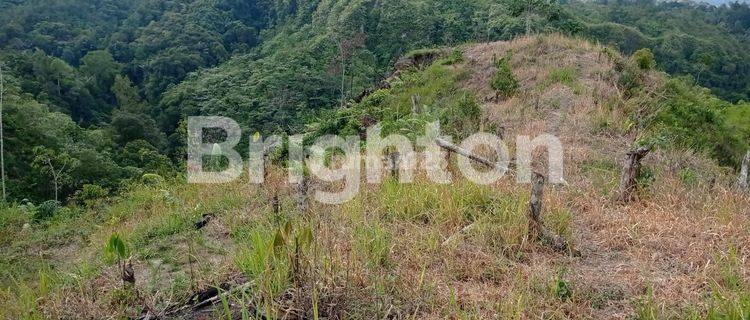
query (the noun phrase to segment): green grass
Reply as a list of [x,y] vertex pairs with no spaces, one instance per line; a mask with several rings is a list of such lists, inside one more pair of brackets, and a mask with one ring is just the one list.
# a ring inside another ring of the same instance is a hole
[[355,235],[357,239],[357,249],[360,254],[364,256],[367,265],[371,268],[381,268],[386,267],[390,264],[391,237],[385,229],[377,224],[373,223],[371,224],[357,228]]
[[555,84],[561,84],[566,86],[573,90],[574,94],[581,94],[584,89],[582,85],[577,81],[580,79],[580,74],[578,70],[574,68],[570,67],[564,67],[551,70],[547,78],[540,82],[539,87],[540,90],[543,91]]

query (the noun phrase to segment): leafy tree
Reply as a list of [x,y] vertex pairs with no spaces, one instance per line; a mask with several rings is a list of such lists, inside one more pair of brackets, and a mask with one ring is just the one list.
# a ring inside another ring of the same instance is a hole
[[140,140],[144,140],[151,144],[159,148],[163,147],[166,139],[164,135],[158,128],[155,121],[146,114],[123,111],[116,110],[113,115],[111,125],[116,135],[116,140],[122,147],[131,141]]
[[54,200],[59,202],[58,192],[63,186],[71,183],[73,179],[71,173],[79,163],[66,152],[56,152],[53,150],[42,147],[36,147],[34,150],[35,158],[33,164],[33,166],[50,177],[54,193]]
[[138,93],[137,89],[130,80],[130,79],[125,76],[117,75],[114,79],[111,89],[116,98],[117,104],[121,111],[133,113],[149,113],[147,106]]
[[655,67],[656,63],[654,55],[649,48],[640,49],[633,54],[633,58],[640,69],[645,70],[649,70]]
[[123,67],[120,63],[116,62],[109,52],[102,50],[95,50],[87,53],[81,60],[81,65],[79,69],[83,74],[90,77],[92,91],[103,100],[108,101],[110,105],[112,102],[110,91],[115,81],[115,77],[119,75]]

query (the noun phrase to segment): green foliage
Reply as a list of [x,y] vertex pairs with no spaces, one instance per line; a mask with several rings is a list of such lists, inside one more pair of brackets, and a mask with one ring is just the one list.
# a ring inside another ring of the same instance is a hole
[[387,267],[390,261],[391,241],[387,231],[381,227],[376,225],[371,225],[356,229],[357,243],[358,252],[361,252],[365,257],[367,265],[372,268],[376,268]]
[[458,49],[454,49],[449,55],[442,60],[443,65],[452,65],[464,62],[464,56],[462,51]]
[[124,259],[128,257],[128,250],[127,246],[124,241],[119,234],[112,234],[109,239],[104,249],[106,256],[110,259],[115,259],[120,260]]
[[508,62],[509,58],[505,56],[504,58],[496,59],[495,66],[496,68],[495,73],[490,81],[490,86],[500,94],[506,97],[511,97],[515,94],[519,87],[519,82],[511,70]]
[[679,171],[678,175],[681,181],[685,184],[689,186],[692,186],[696,184],[698,180],[698,177],[695,171],[689,168],[686,168]]
[[141,179],[144,184],[146,185],[153,186],[157,186],[163,183],[164,183],[164,178],[161,176],[157,174],[147,173],[149,174],[144,174]]
[[649,286],[645,295],[640,298],[636,305],[634,319],[641,320],[657,320],[661,318],[661,308],[657,304],[654,297],[653,292],[653,288]]
[[633,58],[636,63],[640,69],[645,70],[649,70],[653,69],[656,65],[655,57],[653,53],[649,48],[643,48],[638,50],[633,54]]
[[81,189],[75,192],[72,198],[75,203],[89,207],[105,198],[109,195],[109,191],[101,186],[92,184],[84,184]]
[[304,258],[314,244],[313,231],[308,227],[295,227],[290,220],[277,227],[259,226],[245,234],[239,236],[240,248],[235,258],[235,262],[241,271],[255,282],[255,287],[261,295],[265,304],[275,299],[288,288],[292,281],[298,277],[303,266]]
[[746,149],[743,132],[734,130],[726,120],[723,112],[732,105],[711,95],[708,90],[697,87],[685,79],[671,79],[666,82],[664,97],[660,97],[660,101],[653,101],[657,105],[656,116],[647,123],[657,141],[685,148],[689,148],[706,152],[719,161],[719,163],[728,166],[737,166]]
[[565,270],[561,270],[555,279],[553,287],[553,291],[556,297],[562,300],[568,300],[572,297],[573,293],[571,286],[568,281],[564,280]]
[[320,121],[311,125],[314,130],[312,134],[306,137],[306,141],[311,141],[320,136],[327,134],[356,135],[364,134],[368,126],[378,123],[382,126],[384,136],[395,133],[403,135],[413,140],[424,133],[425,125],[439,120],[442,133],[464,138],[479,129],[481,110],[475,97],[469,90],[460,87],[460,81],[468,75],[462,68],[454,68],[443,65],[439,60],[420,70],[412,70],[403,72],[398,79],[392,81],[391,88],[376,91],[351,107],[338,110]]
[[580,94],[583,90],[583,88],[578,82],[580,76],[579,72],[575,69],[570,67],[564,67],[562,68],[557,68],[550,71],[549,76],[545,80],[540,83],[540,88],[543,90],[554,84],[559,83],[564,85],[572,89],[576,94]]
[[47,220],[55,216],[55,215],[60,209],[60,202],[53,200],[49,200],[42,203],[37,206],[33,216],[34,220],[38,221],[42,221]]
[[614,46],[627,54],[631,54],[642,48],[650,49],[658,62],[661,69],[675,75],[692,75],[700,85],[710,88],[714,94],[731,101],[747,100],[750,96],[750,76],[746,70],[750,70],[750,44],[746,36],[750,26],[750,4],[740,3],[716,7],[709,5],[698,5],[688,2],[677,2],[646,0],[639,1],[570,1],[565,6],[586,22],[581,34],[591,39]]

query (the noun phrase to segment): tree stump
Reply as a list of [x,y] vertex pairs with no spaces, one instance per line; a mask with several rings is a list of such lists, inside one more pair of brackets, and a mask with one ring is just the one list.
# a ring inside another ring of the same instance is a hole
[[280,212],[280,202],[278,192],[277,190],[273,195],[271,200],[271,204],[274,215],[278,215]]
[[400,155],[398,152],[391,152],[388,157],[388,164],[390,171],[391,177],[398,181],[399,177]]
[[303,174],[296,186],[296,196],[297,208],[300,213],[305,213],[308,208],[308,197],[309,181]]
[[749,174],[750,158],[750,152],[749,150],[743,160],[741,167],[739,181],[739,186],[741,190],[748,191],[750,187],[750,178]]
[[121,276],[124,284],[128,284],[133,285],[135,284],[135,273],[133,268],[131,259],[128,259],[123,262],[122,270],[122,274]]
[[642,159],[651,151],[651,146],[645,146],[631,151],[627,153],[628,158],[623,168],[620,184],[619,196],[618,200],[621,202],[630,202],[638,199],[638,194],[637,196],[638,187],[637,178],[639,177],[642,165],[641,164]]
[[541,215],[543,204],[544,185],[546,180],[545,176],[538,172],[534,172],[532,178],[532,189],[529,207],[529,237],[532,239],[536,239],[540,240],[544,243],[549,245],[556,251],[561,252],[568,251],[568,244],[565,238],[552,232],[545,227],[542,220]]

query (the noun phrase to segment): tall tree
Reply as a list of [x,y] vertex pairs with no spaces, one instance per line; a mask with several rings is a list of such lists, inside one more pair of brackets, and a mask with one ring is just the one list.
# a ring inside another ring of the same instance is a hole
[[63,185],[70,182],[72,178],[69,173],[76,167],[78,163],[77,159],[72,158],[67,152],[57,152],[53,150],[42,147],[37,147],[33,150],[36,155],[34,162],[34,166],[44,173],[47,174],[51,177],[54,191],[54,200],[59,202],[59,192]]

